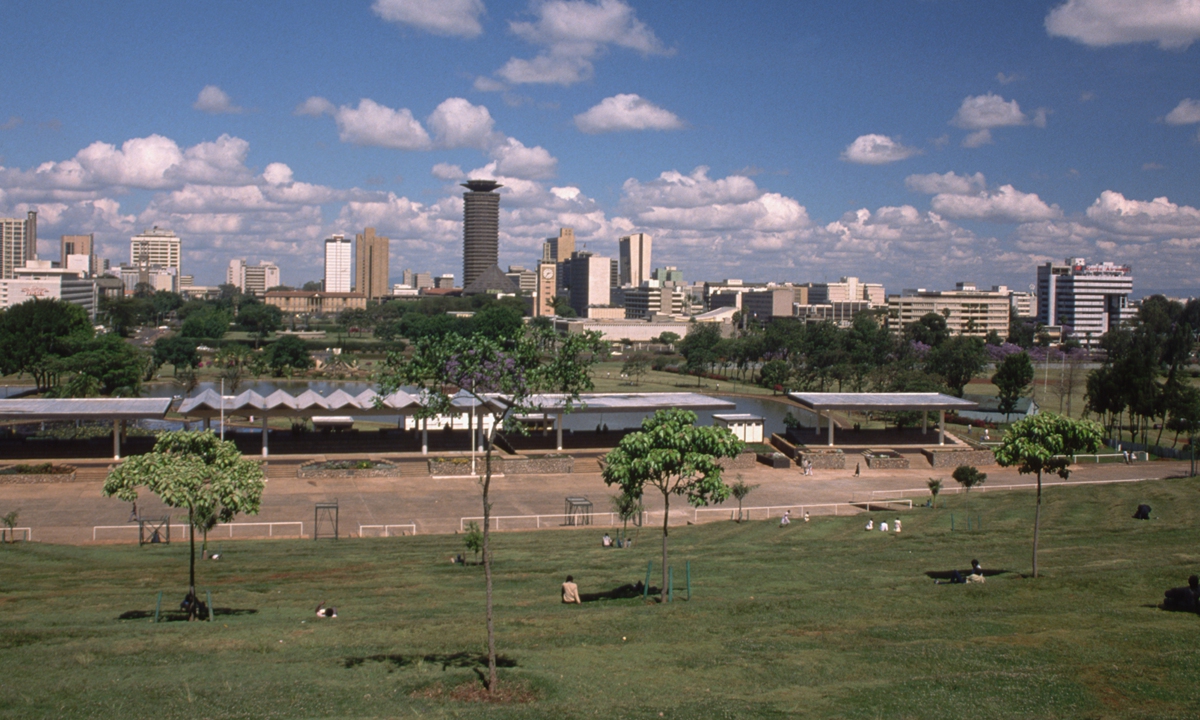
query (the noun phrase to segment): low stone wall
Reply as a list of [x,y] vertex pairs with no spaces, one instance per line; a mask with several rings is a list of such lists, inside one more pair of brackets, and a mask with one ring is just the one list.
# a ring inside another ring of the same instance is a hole
[[[575,460],[572,456],[560,455],[559,456],[505,457],[493,457],[493,472],[509,475],[536,474],[568,474],[573,472]],[[467,475],[471,473],[471,462],[469,457],[458,457],[454,458],[432,458],[428,460],[429,474],[439,476],[452,476]],[[485,457],[476,455],[476,473],[485,472]]]
[[753,469],[758,465],[757,456],[756,452],[743,452],[735,458],[722,458],[717,463],[725,470],[740,470]]
[[933,468],[954,468],[961,465],[980,466],[997,465],[992,450],[974,449],[922,449],[921,451],[929,461]]
[[796,459],[797,453],[797,447],[782,435],[777,433],[771,435],[770,440],[771,445],[791,459]]
[[796,461],[798,465],[805,459],[809,460],[813,469],[832,470],[838,470],[845,469],[846,465],[845,453],[838,450],[816,450],[801,446],[796,446]]
[[889,456],[873,456],[870,451],[864,451],[862,454],[866,460],[868,467],[872,469],[888,469],[892,470],[903,469],[909,469],[910,465],[909,459],[901,455]]
[[31,484],[54,483],[67,483],[76,482],[77,474],[73,468],[72,471],[68,473],[28,474],[0,474],[0,484]]
[[325,461],[319,461],[302,464],[297,470],[297,478],[322,478],[329,479],[394,477],[400,474],[399,469],[391,463],[377,463],[371,469],[334,469],[323,467]]

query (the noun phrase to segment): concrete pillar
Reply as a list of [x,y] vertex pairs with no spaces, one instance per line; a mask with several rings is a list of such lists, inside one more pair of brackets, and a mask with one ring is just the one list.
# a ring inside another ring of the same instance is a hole
[[484,452],[484,439],[485,435],[484,424],[485,416],[479,415],[477,423],[477,435],[475,438],[477,452]]
[[831,448],[834,444],[834,423],[832,417],[832,413],[831,410],[827,418],[828,426],[828,444]]
[[819,439],[821,432],[821,414],[819,410],[814,409],[815,417],[816,415],[815,434]]
[[120,460],[120,439],[121,421],[113,419],[113,460]]
[[938,424],[939,432],[939,445],[945,445],[945,423],[944,418],[945,414],[945,410],[939,410]]
[[268,456],[268,417],[264,414],[261,419],[262,433],[262,455],[264,458]]
[[421,433],[422,455],[428,455],[428,418],[421,418]]
[[922,433],[923,435],[927,433],[928,417],[928,411],[923,409],[922,414]]
[[555,415],[556,437],[557,441],[556,444],[557,450],[561,451],[563,448],[562,434],[563,430],[562,426],[563,418],[562,412]]
[[211,430],[211,418],[209,417],[205,417],[204,420],[204,429],[207,431]]

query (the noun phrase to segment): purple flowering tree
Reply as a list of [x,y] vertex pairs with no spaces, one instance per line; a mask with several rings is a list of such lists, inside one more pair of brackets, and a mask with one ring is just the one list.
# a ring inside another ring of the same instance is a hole
[[485,436],[484,472],[479,476],[484,521],[482,550],[486,590],[486,617],[489,693],[497,688],[496,654],[493,615],[493,583],[490,542],[492,460],[498,431],[527,432],[518,417],[539,411],[535,397],[542,394],[559,394],[568,413],[579,400],[580,394],[593,388],[589,369],[606,348],[598,332],[587,332],[559,337],[544,327],[523,328],[518,336],[497,338],[481,334],[429,336],[419,338],[409,352],[390,352],[377,376],[382,396],[403,388],[419,390],[425,401],[414,417],[426,418],[460,412],[453,400],[464,397],[476,404],[477,412],[490,417],[492,426]]

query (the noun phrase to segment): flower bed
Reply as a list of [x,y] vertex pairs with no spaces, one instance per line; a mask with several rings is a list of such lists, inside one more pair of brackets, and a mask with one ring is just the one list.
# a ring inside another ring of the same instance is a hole
[[869,468],[874,469],[909,469],[910,465],[908,458],[893,450],[876,450],[870,449],[862,452]]
[[47,463],[35,465],[21,464],[10,466],[0,469],[0,484],[68,483],[75,482],[77,477],[76,468],[69,466],[58,466]]
[[992,450],[980,449],[948,448],[926,449],[921,450],[933,468],[953,468],[962,465],[978,466],[997,465]]
[[344,478],[391,477],[399,474],[398,468],[390,462],[365,459],[355,460],[314,461],[301,465],[297,470],[297,476],[301,478]]
[[756,453],[756,458],[757,462],[764,464],[774,469],[788,469],[791,465],[791,461],[787,456],[780,452],[772,452],[770,453]]

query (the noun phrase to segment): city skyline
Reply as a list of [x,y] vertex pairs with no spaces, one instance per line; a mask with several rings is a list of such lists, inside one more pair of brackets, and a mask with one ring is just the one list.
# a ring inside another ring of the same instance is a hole
[[[39,210],[39,258],[56,257],[60,235],[93,234],[99,256],[122,261],[131,236],[157,224],[183,239],[183,264],[201,285],[219,282],[231,257],[272,257],[295,284],[322,277],[323,239],[372,227],[391,239],[390,280],[405,267],[461,272],[462,181],[481,177],[502,183],[499,264],[536,265],[544,239],[573,226],[579,248],[615,258],[619,236],[653,235],[656,265],[677,265],[689,280],[737,277],[750,281],[822,282],[853,274],[897,291],[907,287],[950,288],[959,280],[1027,289],[1041,264],[1075,256],[1133,266],[1137,293],[1195,291],[1200,285],[1200,189],[1193,183],[1200,147],[1200,86],[1196,79],[1200,21],[1182,5],[1164,0],[1057,0],[1035,4],[865,3],[847,7],[763,2],[748,9],[701,1],[688,9],[620,0],[523,2],[365,0],[341,7],[299,2],[287,15],[228,2],[197,8],[146,2],[115,6],[14,7],[7,17],[17,71],[0,76],[8,113],[0,119],[0,217]],[[331,43],[347,51],[328,55],[297,50]]]

